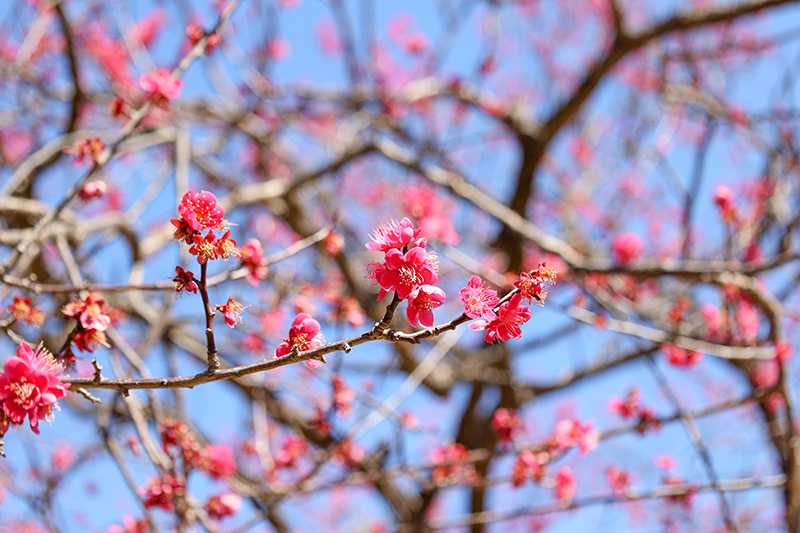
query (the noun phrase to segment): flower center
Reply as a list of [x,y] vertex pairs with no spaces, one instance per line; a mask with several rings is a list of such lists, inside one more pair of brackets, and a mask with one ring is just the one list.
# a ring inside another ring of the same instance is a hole
[[28,382],[26,378],[21,378],[21,381],[8,384],[14,396],[13,402],[20,406],[23,406],[30,401],[36,389],[35,385]]
[[427,294],[420,292],[419,296],[414,300],[414,306],[424,310],[429,310],[435,308],[432,301]]
[[419,283],[422,281],[421,278],[414,268],[409,266],[403,266],[398,269],[398,276],[401,281],[405,285],[414,285]]
[[300,334],[296,336],[291,340],[292,346],[298,350],[296,351],[302,352],[308,350],[310,346],[310,339],[304,334]]

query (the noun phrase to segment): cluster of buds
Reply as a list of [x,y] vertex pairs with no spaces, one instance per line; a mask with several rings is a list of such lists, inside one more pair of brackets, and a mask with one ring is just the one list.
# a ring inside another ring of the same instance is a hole
[[370,237],[372,241],[365,245],[370,250],[384,253],[383,262],[371,264],[371,277],[381,286],[378,299],[383,299],[387,294],[394,292],[396,298],[407,301],[407,310],[406,315],[410,324],[416,327],[423,326],[432,327],[434,322],[433,309],[442,305],[445,300],[445,291],[434,285],[438,280],[438,261],[435,255],[426,250],[427,240],[420,235],[420,230],[406,217],[399,222],[392,221],[377,228]]
[[160,508],[166,511],[172,511],[175,507],[175,502],[176,498],[181,497],[185,494],[186,487],[184,481],[171,474],[165,474],[164,476],[152,479],[142,491],[142,497],[143,503],[146,508]]

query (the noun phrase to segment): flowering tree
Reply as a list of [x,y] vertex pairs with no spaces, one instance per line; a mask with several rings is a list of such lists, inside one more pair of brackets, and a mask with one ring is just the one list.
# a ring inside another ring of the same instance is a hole
[[4,351],[0,388],[2,531],[500,531],[505,530],[800,531],[800,446],[794,352],[800,309],[800,192],[795,69],[800,9],[790,0],[638,2],[626,0],[448,0],[393,3],[374,0],[202,0],[171,3],[17,0],[8,3],[0,49],[2,86],[0,232]]

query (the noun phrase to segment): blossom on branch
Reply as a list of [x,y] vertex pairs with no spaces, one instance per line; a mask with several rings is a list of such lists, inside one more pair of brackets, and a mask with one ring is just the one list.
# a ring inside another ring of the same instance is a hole
[[73,146],[64,151],[74,156],[76,163],[82,163],[86,158],[94,163],[98,163],[102,154],[105,149],[105,145],[102,140],[97,137],[93,137],[79,141]]
[[485,341],[490,344],[496,342],[504,342],[522,337],[521,325],[529,321],[532,315],[530,309],[523,304],[521,294],[517,293],[508,301],[501,305],[497,311],[497,315],[495,319],[490,321],[478,321],[473,329],[485,329]]
[[552,459],[551,454],[545,451],[522,450],[517,456],[512,471],[512,485],[515,489],[521,486],[529,479],[535,482],[541,482],[545,475],[546,471],[546,467]]
[[175,283],[175,288],[176,292],[180,292],[184,291],[197,294],[198,286],[193,274],[191,271],[185,270],[181,266],[175,266],[176,276],[172,279]]
[[466,482],[469,483],[476,481],[477,474],[473,466],[469,461],[469,451],[462,443],[454,443],[435,448],[431,454],[431,460],[434,465],[432,472],[432,479],[435,484],[456,483]]
[[624,496],[630,485],[631,481],[631,476],[629,472],[612,466],[607,469],[606,473],[608,482],[616,496]]
[[100,331],[104,331],[111,325],[111,317],[106,313],[105,304],[105,300],[92,293],[90,293],[81,300],[76,301],[66,304],[61,312],[67,317],[76,319],[82,328],[87,329],[92,329]]
[[102,180],[92,180],[87,182],[83,185],[78,193],[79,198],[84,201],[88,201],[97,198],[101,198],[106,194],[108,187],[106,183]]
[[553,284],[556,278],[556,272],[549,268],[543,263],[535,269],[528,272],[521,272],[518,280],[514,283],[514,287],[518,289],[523,297],[533,302],[534,301],[543,305],[548,295],[546,287]]
[[703,354],[697,351],[689,350],[670,344],[665,344],[660,347],[670,364],[677,367],[691,367],[697,364],[702,360]]
[[230,477],[236,473],[236,463],[233,451],[229,446],[223,445],[207,445],[203,451],[200,465],[203,471],[215,479],[220,479]]
[[211,229],[218,229],[222,228],[224,220],[224,209],[218,204],[216,196],[212,193],[204,190],[199,192],[189,190],[182,197],[178,206],[178,211],[182,219],[187,222],[190,229],[198,232]]
[[20,296],[15,296],[8,308],[9,313],[18,321],[24,322],[30,325],[38,327],[42,325],[45,319],[44,312],[35,306],[31,298]]
[[167,108],[171,100],[176,99],[180,94],[182,86],[182,81],[173,77],[170,71],[164,68],[160,68],[141,76],[139,80],[139,85],[146,94],[152,104],[162,108]]
[[470,318],[475,319],[482,319],[488,321],[494,320],[497,316],[494,309],[499,303],[499,299],[495,290],[485,287],[480,277],[476,275],[472,275],[468,281],[467,285],[459,291],[460,299],[464,306],[464,314]]
[[277,468],[293,468],[302,457],[307,453],[308,445],[305,439],[297,436],[289,436],[282,444],[280,448],[275,455],[274,461]]
[[420,236],[422,231],[414,226],[409,218],[403,218],[399,222],[391,221],[376,228],[370,236],[371,242],[366,243],[366,248],[373,251],[387,252],[392,249],[401,250],[405,247],[410,246],[419,246],[424,248],[426,245],[426,240]]
[[215,495],[208,499],[204,506],[204,508],[211,518],[219,520],[235,515],[241,506],[241,497],[231,492],[227,492],[221,494]]
[[228,327],[233,328],[241,321],[242,316],[242,312],[245,308],[245,306],[230,296],[224,305],[217,305],[216,309],[222,313],[224,318],[225,323]]
[[111,310],[106,305],[105,300],[90,292],[83,299],[74,301],[67,304],[62,308],[62,315],[77,320],[76,329],[72,337],[72,342],[79,350],[92,352],[97,344],[108,346],[105,332],[111,325],[112,320],[110,314]]
[[394,291],[401,300],[409,297],[410,293],[422,285],[433,285],[438,279],[438,262],[433,254],[428,254],[422,246],[416,246],[404,253],[394,248],[385,253],[384,263],[374,265],[373,276],[381,287],[378,299],[382,299],[387,294]]
[[577,485],[574,474],[569,466],[564,466],[556,472],[554,481],[555,485],[555,494],[557,499],[561,501],[569,501],[573,499],[577,490]]
[[64,367],[41,345],[34,350],[27,342],[23,341],[18,345],[16,354],[5,362],[3,372],[0,376],[0,436],[6,433],[10,425],[21,426],[27,416],[31,428],[34,433],[39,433],[39,421],[50,419],[59,399],[65,396],[68,386],[60,379]]
[[246,241],[239,249],[239,253],[242,264],[247,270],[247,279],[253,287],[266,277],[267,273],[267,268],[263,248],[259,240],[253,238]]
[[593,427],[591,422],[582,423],[578,420],[574,419],[567,419],[557,422],[551,441],[556,450],[563,451],[576,447],[580,450],[581,454],[585,454],[597,447],[599,439],[599,434]]
[[445,300],[445,294],[443,290],[438,287],[431,285],[422,285],[410,293],[408,297],[407,313],[407,317],[410,324],[415,327],[423,326],[432,327],[434,322],[433,309],[442,305]]
[[185,483],[172,474],[166,474],[162,477],[154,478],[142,491],[142,497],[145,508],[152,508],[157,507],[170,512],[174,509],[175,499],[183,495],[186,488]]
[[[320,324],[308,314],[304,313],[299,313],[294,319],[290,327],[288,337],[281,342],[276,349],[275,353],[276,357],[282,357],[290,354],[293,352],[303,352],[315,349],[323,345],[324,341],[320,331]],[[319,366],[319,361],[307,361],[307,365],[313,367]]]
[[523,427],[523,422],[519,415],[513,410],[505,408],[500,408],[495,411],[492,420],[492,427],[496,434],[499,442],[504,443],[512,443],[516,433],[520,431]]
[[638,260],[643,250],[643,244],[641,240],[637,235],[630,233],[625,233],[620,235],[613,241],[612,248],[615,261],[621,265],[626,266],[631,264]]
[[[170,221],[175,228],[173,238],[177,240],[182,240],[189,245],[189,253],[197,257],[198,263],[204,264],[211,260],[224,259],[241,256],[241,252],[236,246],[236,240],[230,238],[230,229],[226,229],[228,224],[224,219],[224,210],[219,204],[216,197],[213,193],[204,190],[199,192],[189,190],[182,197],[178,206],[179,218],[172,218]],[[252,274],[260,273],[257,255],[259,250],[254,243],[250,243],[247,250],[250,266],[253,270]],[[214,231],[222,229],[226,230],[218,239]]]

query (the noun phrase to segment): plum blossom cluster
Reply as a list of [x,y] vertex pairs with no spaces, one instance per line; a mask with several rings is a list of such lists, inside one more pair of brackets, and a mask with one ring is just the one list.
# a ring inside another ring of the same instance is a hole
[[398,222],[392,221],[377,228],[370,237],[371,241],[365,245],[370,250],[384,253],[383,262],[371,264],[371,276],[380,286],[378,299],[382,299],[388,294],[394,292],[395,298],[407,301],[406,315],[410,324],[415,327],[423,326],[432,327],[434,322],[433,310],[445,302],[445,292],[434,284],[438,281],[438,258],[426,249],[427,240],[421,236],[421,231],[406,217]]
[[463,444],[457,443],[452,443],[434,449],[431,455],[431,461],[434,465],[432,471],[432,481],[438,485],[461,483],[475,483],[478,479],[478,475],[469,459],[469,451]]
[[[174,281],[176,292],[200,293],[205,302],[207,298],[206,269],[209,261],[220,259],[226,260],[232,257],[239,257],[247,274],[247,279],[254,285],[266,276],[266,265],[261,244],[257,239],[250,239],[241,249],[237,248],[237,240],[232,239],[229,224],[224,218],[224,210],[213,193],[204,190],[199,192],[189,190],[182,197],[178,206],[179,217],[170,219],[174,229],[174,239],[183,241],[189,245],[189,253],[195,256],[201,268],[201,275],[199,280],[192,271],[176,265]],[[240,323],[245,306],[233,298],[228,298],[226,303],[215,306],[215,310],[221,312],[226,325],[233,328]],[[213,316],[213,311],[205,311]]]
[[225,479],[236,473],[236,464],[233,451],[229,446],[210,444],[202,448],[185,422],[170,419],[161,424],[160,433],[162,448],[174,461],[180,459],[183,463],[185,472],[198,469],[204,472],[213,479]]
[[623,398],[612,398],[609,403],[609,410],[626,420],[633,420],[637,422],[636,430],[641,434],[645,433],[648,429],[658,430],[661,425],[660,421],[651,408],[642,405],[640,389],[634,387],[628,391]]
[[[170,457],[173,466],[170,470],[150,480],[141,492],[143,502],[146,508],[158,508],[168,511],[174,510],[180,500],[186,496],[186,489],[189,475],[195,471],[202,471],[214,480],[227,480],[237,472],[236,462],[233,450],[229,446],[210,444],[202,448],[188,426],[182,421],[169,419],[163,422],[160,428],[160,438],[163,451]],[[232,516],[238,511],[241,505],[240,497],[228,491],[210,496],[203,506],[210,517],[219,520]],[[180,461],[182,468],[176,466]]]
[[521,326],[529,321],[532,316],[529,304],[534,302],[542,306],[548,295],[546,288],[555,282],[556,276],[554,271],[543,264],[533,270],[521,273],[514,284],[515,290],[507,301],[501,301],[494,289],[488,288],[478,276],[472,276],[465,287],[460,290],[459,295],[464,308],[464,314],[474,320],[469,327],[474,330],[484,330],[486,343],[504,342],[522,337]]
[[[177,240],[183,240],[189,247],[189,253],[195,256],[199,264],[203,265],[212,260],[223,259],[227,260],[231,257],[239,257],[240,253],[236,245],[236,241],[230,237],[231,232],[224,218],[224,210],[213,193],[204,190],[199,192],[189,190],[184,194],[179,203],[178,208],[179,217],[170,219],[175,228],[173,237]],[[215,232],[222,232],[219,237]]]
[[65,396],[68,386],[61,379],[63,367],[42,345],[34,349],[24,340],[18,346],[16,355],[6,360],[0,379],[0,436],[4,435],[11,425],[21,426],[27,418],[33,432],[39,434],[39,420],[49,420],[57,406],[57,401]]
[[[415,327],[432,327],[434,322],[433,310],[445,302],[445,292],[434,284],[438,281],[438,262],[436,256],[427,250],[427,240],[409,218],[404,218],[398,222],[392,221],[376,228],[366,246],[370,250],[384,253],[383,262],[371,264],[371,277],[381,286],[377,299],[383,299],[388,293],[394,293],[395,299],[407,301],[406,315],[410,324]],[[459,292],[465,316],[473,321],[470,325],[471,330],[485,330],[485,342],[490,343],[508,341],[522,336],[521,326],[530,320],[532,314],[529,307],[531,303],[543,304],[547,297],[547,287],[555,282],[556,276],[554,271],[542,264],[535,269],[521,274],[514,284],[514,289],[506,299],[501,300],[495,290],[485,286],[480,277],[473,275]]]
[[[512,471],[512,484],[515,488],[523,485],[529,480],[543,485],[547,478],[547,467],[560,456],[572,449],[577,449],[584,455],[598,446],[599,435],[590,422],[584,422],[574,419],[565,419],[558,422],[550,438],[542,445],[534,449],[528,448],[524,449],[518,453]],[[568,466],[559,469],[549,481],[553,488],[556,498],[562,501],[569,501],[575,496],[577,485],[574,474]]]
[[39,327],[44,323],[45,317],[44,312],[35,306],[31,298],[20,296],[15,296],[8,307],[8,311],[16,321],[24,322],[29,325]]
[[77,321],[72,337],[72,343],[78,350],[86,352],[93,352],[97,345],[109,346],[106,337],[106,331],[112,324],[111,310],[104,299],[93,293],[88,293],[84,298],[70,302],[62,308],[62,314]]
[[334,452],[334,457],[338,462],[347,467],[356,467],[362,464],[365,458],[366,454],[364,450],[350,438],[343,439]]

